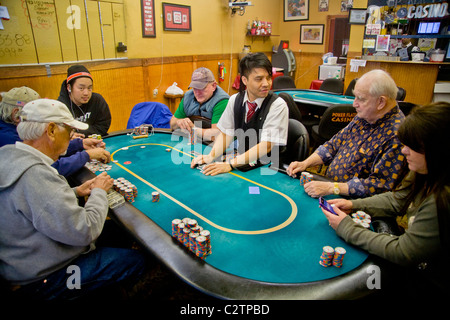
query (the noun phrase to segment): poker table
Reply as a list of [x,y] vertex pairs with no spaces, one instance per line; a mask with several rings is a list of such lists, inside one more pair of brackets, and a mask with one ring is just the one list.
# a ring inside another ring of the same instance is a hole
[[314,114],[322,115],[325,110],[329,107],[333,105],[340,104],[352,104],[354,100],[354,96],[347,96],[319,90],[297,89],[295,90],[289,89],[285,90],[275,90],[274,93],[285,92],[292,96],[292,97],[299,107],[303,114],[313,113]]
[[[197,168],[190,168],[191,161],[196,154],[207,154],[211,147],[201,143],[191,144],[187,137],[156,129],[154,133],[145,138],[134,139],[129,130],[115,133],[105,138],[106,148],[111,154],[111,168],[107,173],[115,179],[121,177],[133,183],[139,189],[134,203],[126,202],[110,211],[110,216],[125,228],[152,254],[183,280],[194,287],[212,296],[224,299],[351,299],[363,297],[371,293],[367,286],[370,266],[378,263],[364,251],[350,245],[338,237],[319,208],[317,199],[309,197],[299,184],[299,180],[265,166],[245,172],[234,171],[216,176],[206,176]],[[173,219],[194,218],[199,225],[210,232],[212,253],[203,259],[198,258],[171,235]],[[342,267],[323,267],[319,262],[324,246],[343,247],[346,251]],[[84,167],[77,176],[81,182],[92,177],[93,173]],[[153,191],[160,192],[159,202],[152,202]]]

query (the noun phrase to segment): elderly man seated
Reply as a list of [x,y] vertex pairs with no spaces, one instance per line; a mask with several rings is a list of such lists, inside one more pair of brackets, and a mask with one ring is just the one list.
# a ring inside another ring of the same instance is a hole
[[[17,133],[17,126],[20,122],[20,114],[21,110],[26,103],[41,98],[37,92],[30,88],[24,86],[11,89],[7,92],[2,93],[2,100],[0,103],[0,147],[9,144],[13,144],[17,141],[22,141]],[[81,168],[89,161],[95,159],[106,163],[110,161],[110,156],[109,152],[105,150],[103,142],[96,139],[89,138],[83,139],[73,137],[70,142],[66,153],[51,165],[62,175],[67,177],[76,172]]]
[[[16,294],[37,299],[69,299],[83,295],[95,289],[138,277],[144,268],[144,258],[137,250],[101,247],[95,248],[94,243],[102,231],[108,210],[107,191],[113,186],[113,180],[105,173],[72,189],[64,178],[51,165],[67,148],[74,129],[87,129],[88,125],[75,120],[65,105],[55,100],[39,99],[28,103],[23,108],[20,122],[17,128],[18,133],[23,142],[17,142],[0,148],[0,196],[2,203],[0,214],[0,276],[10,284],[11,288]],[[88,196],[85,207],[79,206],[76,196]]]
[[326,176],[335,182],[329,182],[313,181],[305,184],[305,190],[312,198],[331,194],[344,195],[356,198],[365,197],[391,190],[400,181],[405,158],[401,152],[401,144],[396,134],[401,122],[405,119],[396,102],[396,97],[398,89],[394,81],[389,74],[381,70],[372,70],[361,77],[356,83],[354,90],[355,99],[353,103],[357,113],[354,119],[348,125],[315,151],[312,155],[302,162],[292,162],[289,166],[287,171],[289,175],[294,176],[310,167],[322,164],[328,165]]

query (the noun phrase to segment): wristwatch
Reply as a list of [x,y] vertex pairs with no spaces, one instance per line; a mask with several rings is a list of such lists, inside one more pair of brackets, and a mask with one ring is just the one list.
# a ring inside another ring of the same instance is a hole
[[340,191],[337,181],[336,183],[335,181],[334,185],[333,192],[335,195],[339,195]]

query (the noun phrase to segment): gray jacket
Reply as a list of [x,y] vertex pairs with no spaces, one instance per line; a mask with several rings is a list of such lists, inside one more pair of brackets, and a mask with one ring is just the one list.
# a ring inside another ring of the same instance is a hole
[[0,276],[14,284],[25,284],[42,279],[51,273],[67,265],[80,254],[88,251],[92,242],[100,235],[108,210],[108,205],[105,191],[99,188],[93,189],[85,206],[80,208],[76,195],[63,176],[59,175],[51,165],[52,160],[34,148],[18,143],[19,145],[8,145],[0,148],[0,197],[1,201],[0,218]]

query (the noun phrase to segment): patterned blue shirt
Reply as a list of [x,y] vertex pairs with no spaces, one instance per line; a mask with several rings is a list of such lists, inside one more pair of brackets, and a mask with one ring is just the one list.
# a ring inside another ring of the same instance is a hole
[[357,116],[343,129],[315,151],[328,167],[326,176],[338,182],[347,182],[349,189],[349,196],[354,197],[365,197],[391,190],[396,183],[405,164],[405,158],[401,151],[402,146],[396,134],[401,123],[405,117],[397,106],[372,124]]

